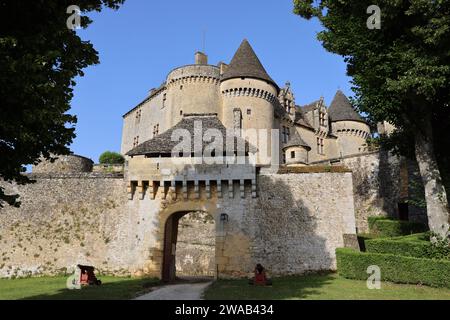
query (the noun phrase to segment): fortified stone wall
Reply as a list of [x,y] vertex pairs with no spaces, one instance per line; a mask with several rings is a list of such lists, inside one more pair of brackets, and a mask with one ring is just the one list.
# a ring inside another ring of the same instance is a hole
[[37,174],[30,175],[37,183],[21,186],[13,185],[1,182],[8,193],[20,193],[21,208],[14,208],[7,205],[0,209],[0,276],[21,276],[29,274],[53,274],[65,271],[78,263],[91,265],[119,273],[127,268],[127,262],[123,254],[133,249],[134,236],[131,232],[139,221],[138,217],[134,217],[134,225],[124,226],[124,222],[128,220],[126,208],[127,201],[125,185],[121,176],[103,174],[78,173],[53,175]]
[[[217,197],[217,190],[212,189],[210,195],[200,189],[200,199],[178,197],[176,202],[158,192],[156,198],[135,196],[129,201],[124,179],[118,175],[109,174],[78,173],[80,174],[34,175],[35,184],[18,186],[2,183],[7,188],[7,192],[20,192],[22,205],[19,209],[6,206],[0,210],[0,277],[23,276],[34,274],[54,274],[68,271],[78,263],[92,265],[106,273],[121,274],[161,276],[163,250],[164,228],[167,219],[172,213],[200,211],[206,212],[214,218],[215,234],[215,263],[220,277],[242,277],[251,273],[256,263],[262,263],[273,275],[298,274],[309,271],[335,269],[335,248],[344,246],[344,234],[355,235],[355,229],[352,180],[351,173],[316,173],[259,175],[258,198],[252,198],[251,186],[246,186],[243,197],[237,180],[234,184],[232,192],[226,184],[222,190],[222,197]],[[195,242],[206,237],[207,231],[187,234],[192,242],[183,249],[184,236],[181,230],[178,247],[178,253],[193,251]],[[228,216],[227,221],[221,221],[220,217],[225,212]]]
[[250,232],[254,262],[260,262],[274,274],[299,274],[311,271],[336,269],[335,248],[348,245],[344,242],[344,234],[355,235],[355,224],[352,181],[351,173],[305,173],[301,174],[278,174],[259,176],[260,196],[254,207],[246,218],[247,226]]
[[401,184],[400,169],[400,159],[384,150],[368,153],[329,160],[317,164],[337,164],[345,166],[353,172],[353,182],[356,222],[356,226],[359,233],[368,232],[368,227],[367,218],[370,216],[385,216],[398,217],[398,204],[401,198],[400,189]]

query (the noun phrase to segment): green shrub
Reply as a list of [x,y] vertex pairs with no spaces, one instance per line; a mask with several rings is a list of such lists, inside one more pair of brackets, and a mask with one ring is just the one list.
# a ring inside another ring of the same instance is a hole
[[421,223],[405,221],[395,220],[385,217],[368,217],[368,223],[371,233],[379,235],[379,236],[392,237],[424,232],[428,230],[427,226]]
[[430,241],[430,234],[428,233],[423,233],[400,237],[371,239],[365,241],[365,247],[367,252],[376,253],[384,253],[422,258],[435,259],[446,259],[450,260],[450,246],[445,243],[438,243],[432,244]]
[[450,288],[450,261],[442,260],[435,260],[420,258],[401,256],[390,254],[368,253],[361,252],[348,248],[339,248],[336,250],[337,262],[337,268],[340,275],[346,278],[354,279],[367,280],[369,276],[366,269],[370,266],[375,265],[379,267],[381,271],[381,280],[399,283],[419,284],[423,284],[436,287],[445,287]]
[[125,160],[123,156],[117,152],[105,151],[100,155],[99,160],[100,164],[123,164]]
[[422,258],[429,258],[427,249],[431,244],[431,243],[424,241],[395,240],[391,238],[383,238],[381,239],[374,239],[366,241],[365,244],[366,251],[371,253],[392,254],[398,255],[415,257]]

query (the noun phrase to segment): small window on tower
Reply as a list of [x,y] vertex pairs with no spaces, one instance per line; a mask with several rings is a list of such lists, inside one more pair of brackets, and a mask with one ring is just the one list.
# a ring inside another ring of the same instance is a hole
[[180,90],[183,90],[183,85],[180,85]]
[[247,115],[251,115],[251,109],[247,109]]
[[291,151],[291,159],[294,159],[295,157],[295,151]]
[[183,115],[183,111],[181,109],[180,111],[180,115]]

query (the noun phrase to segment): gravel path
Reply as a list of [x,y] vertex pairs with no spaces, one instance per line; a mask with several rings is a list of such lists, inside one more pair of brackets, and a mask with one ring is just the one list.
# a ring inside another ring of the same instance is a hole
[[136,298],[135,300],[202,300],[202,295],[204,291],[212,282],[204,282],[202,283],[178,284],[174,285],[170,285],[164,286],[155,290],[151,292]]

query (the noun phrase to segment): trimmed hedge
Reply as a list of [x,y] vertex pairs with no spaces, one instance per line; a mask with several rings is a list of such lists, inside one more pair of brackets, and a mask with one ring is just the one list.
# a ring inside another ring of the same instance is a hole
[[381,274],[381,280],[399,283],[418,284],[423,284],[436,287],[445,287],[450,288],[450,261],[400,256],[389,254],[369,253],[359,252],[353,249],[347,248],[336,248],[337,266],[339,274],[346,278],[354,279],[367,280],[369,276],[367,273],[367,268],[372,265],[380,266]]
[[385,217],[368,217],[368,222],[369,228],[371,232],[380,236],[393,237],[418,233],[424,232],[428,230],[427,226],[421,223],[405,221],[395,220]]
[[374,239],[365,241],[365,247],[367,252],[371,253],[392,254],[415,257],[420,258],[431,258],[428,254],[431,243],[424,241],[411,241],[405,240],[383,239]]
[[393,254],[421,258],[450,260],[450,246],[443,247],[435,246],[427,240],[425,240],[428,236],[424,233],[411,236],[392,238],[384,238],[365,240],[365,248],[367,252],[374,253],[380,253]]

